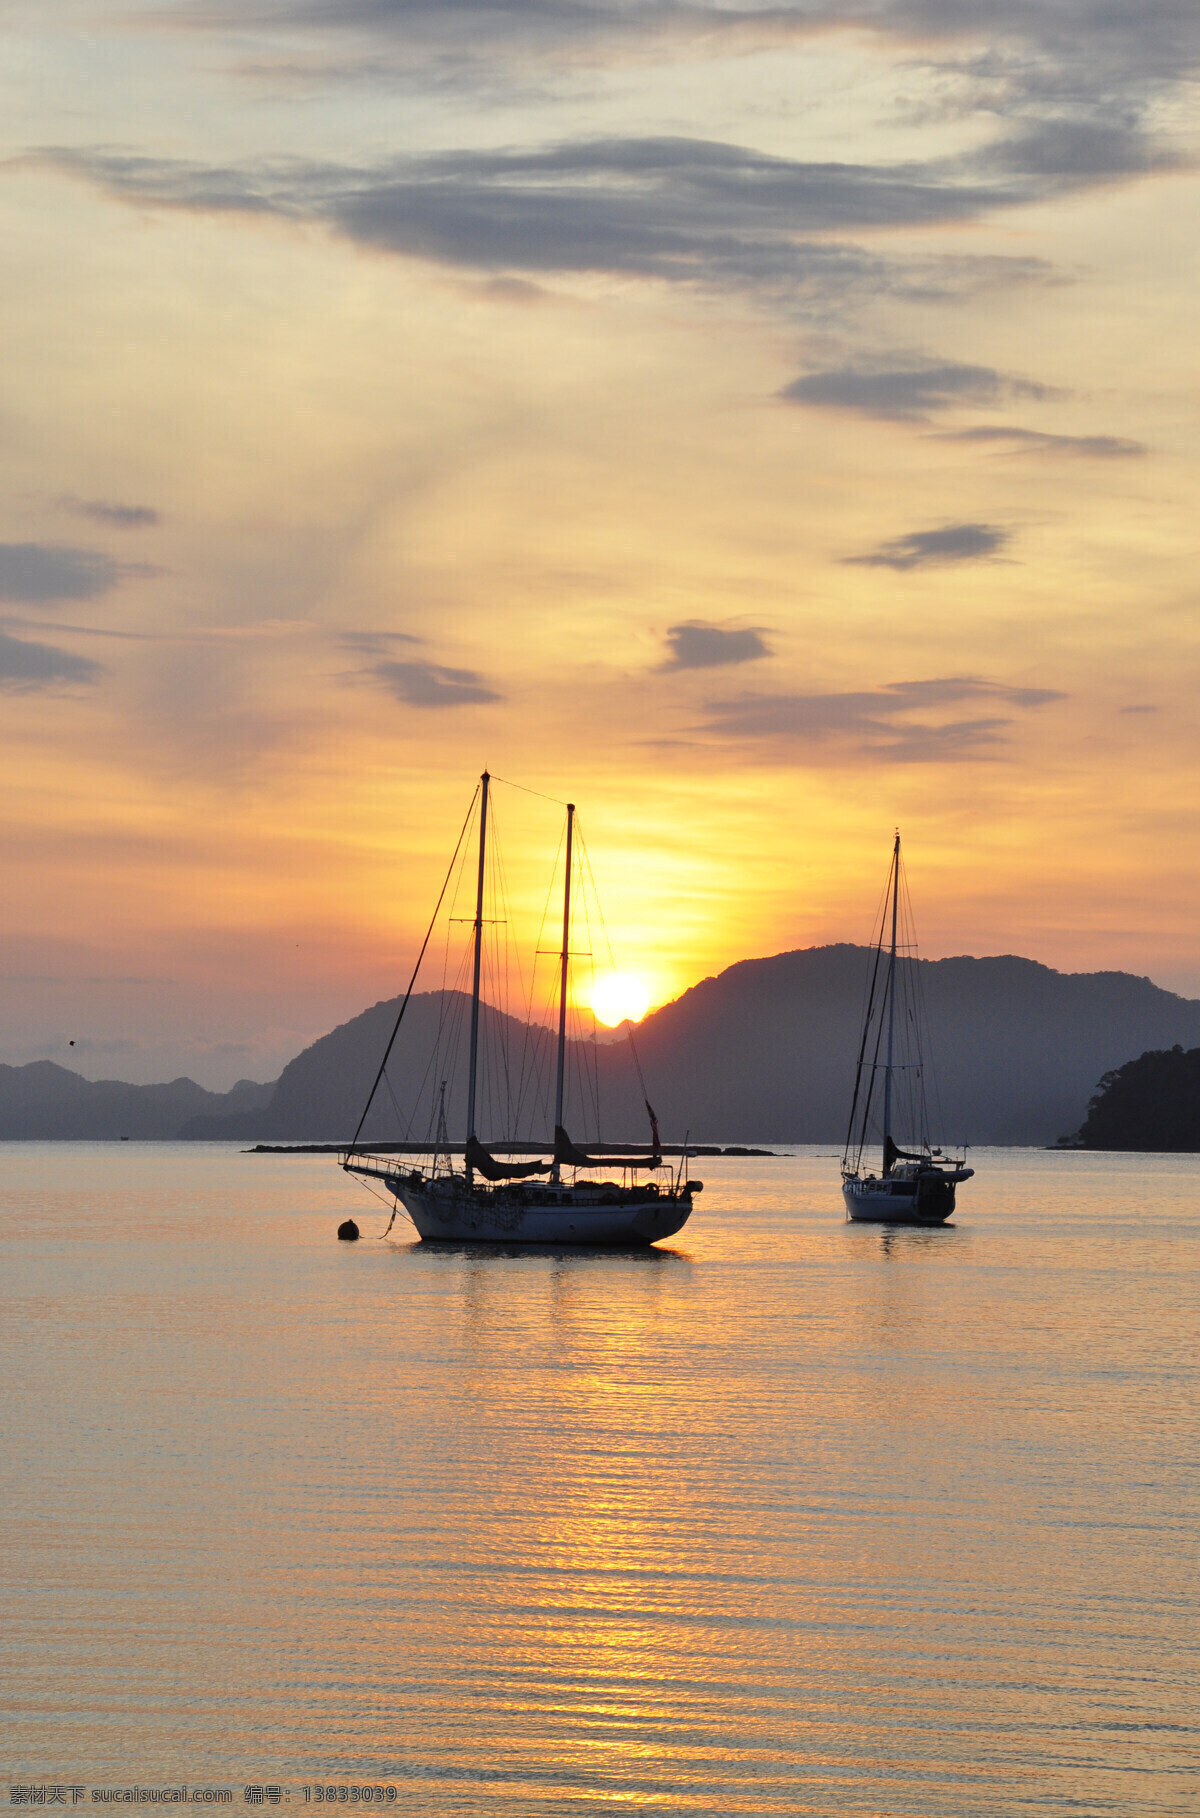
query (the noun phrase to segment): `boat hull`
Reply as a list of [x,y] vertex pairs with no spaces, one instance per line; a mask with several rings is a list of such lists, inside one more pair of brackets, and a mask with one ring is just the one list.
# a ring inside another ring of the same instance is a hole
[[848,1217],[856,1222],[923,1225],[942,1225],[954,1214],[956,1186],[959,1180],[970,1178],[973,1169],[951,1172],[927,1171],[909,1178],[845,1177],[843,1183],[843,1197]]
[[394,1175],[385,1182],[407,1212],[423,1241],[601,1245],[629,1248],[652,1244],[678,1233],[692,1213],[691,1193],[653,1195],[605,1184],[541,1189],[522,1187],[467,1187],[461,1179],[419,1180]]

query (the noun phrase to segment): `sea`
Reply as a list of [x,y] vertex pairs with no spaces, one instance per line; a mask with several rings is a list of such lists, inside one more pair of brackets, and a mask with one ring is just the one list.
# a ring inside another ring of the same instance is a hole
[[[685,1230],[661,1248],[635,1253],[423,1245],[327,1156],[245,1154],[219,1144],[4,1144],[0,1151],[2,1440],[0,1804],[231,1804],[236,1812],[336,1804],[435,1818],[799,1815],[815,1818],[1173,1818],[1200,1810],[1200,1366],[1200,1158],[979,1149],[952,1227],[913,1230],[845,1224],[832,1148],[702,1160],[705,1189]],[[358,1244],[336,1241],[347,1215],[362,1225]]]

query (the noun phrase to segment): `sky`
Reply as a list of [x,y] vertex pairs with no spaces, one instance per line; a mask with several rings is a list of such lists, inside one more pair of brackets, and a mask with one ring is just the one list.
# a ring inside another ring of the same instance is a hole
[[[617,960],[663,1001],[738,958],[867,937],[899,824],[923,954],[1020,953],[1064,970],[1125,969],[1200,996],[1197,538],[1200,242],[1200,11],[1191,0],[787,0],[768,8],[693,0],[0,0],[4,95],[0,182],[0,725],[3,729],[0,1061],[57,1060],[95,1078],[270,1079],[309,1039],[403,987],[480,770],[578,806]],[[527,920],[542,903],[559,811],[535,796],[496,793],[515,905]]]

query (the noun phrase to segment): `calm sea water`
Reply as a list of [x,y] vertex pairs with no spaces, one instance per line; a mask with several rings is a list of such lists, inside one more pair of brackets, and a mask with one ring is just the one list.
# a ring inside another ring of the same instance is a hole
[[[385,1216],[326,1159],[253,1157],[203,1145],[2,1145],[3,1369],[3,1801],[11,1784],[232,1786],[280,1783],[297,1812],[313,1784],[394,1786],[393,1811],[443,1818],[549,1818],[586,1813],[892,1815],[915,1818],[1177,1814],[1200,1810],[1197,1491],[1200,1160],[977,1151],[955,1229],[889,1232],[842,1223],[836,1158],[812,1149],[766,1161],[705,1160],[706,1192],[685,1232],[657,1254],[513,1254],[376,1241]],[[357,1247],[335,1242],[335,1224],[352,1211],[365,1228]]]

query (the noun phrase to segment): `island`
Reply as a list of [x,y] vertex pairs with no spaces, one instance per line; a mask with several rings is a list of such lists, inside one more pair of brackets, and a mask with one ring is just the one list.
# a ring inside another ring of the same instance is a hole
[[1178,1044],[1169,1049],[1148,1051],[1103,1075],[1089,1104],[1084,1122],[1074,1138],[1062,1139],[1060,1146],[1093,1150],[1121,1150],[1155,1152],[1200,1152],[1200,1048],[1185,1049]]

